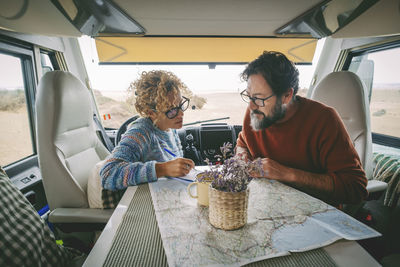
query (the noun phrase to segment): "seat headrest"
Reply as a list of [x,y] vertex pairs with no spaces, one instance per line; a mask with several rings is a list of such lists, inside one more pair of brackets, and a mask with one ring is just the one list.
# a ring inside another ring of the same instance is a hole
[[71,73],[62,71],[54,71],[52,72],[48,72],[42,77],[41,82],[43,92],[42,94],[46,95],[48,112],[53,112],[55,117],[54,120],[55,123],[62,122],[54,127],[56,130],[56,136],[70,130],[86,127],[92,122],[92,117],[93,111],[89,91],[83,83]]
[[357,75],[352,72],[346,71],[342,71],[338,72],[333,72],[329,74],[324,78],[321,81],[315,88],[311,95],[311,99],[321,102],[336,109],[345,124],[349,134],[353,137],[354,131],[358,132],[359,130],[364,128],[369,125],[369,107],[365,105],[368,103],[367,97],[364,91],[364,87],[362,82]]

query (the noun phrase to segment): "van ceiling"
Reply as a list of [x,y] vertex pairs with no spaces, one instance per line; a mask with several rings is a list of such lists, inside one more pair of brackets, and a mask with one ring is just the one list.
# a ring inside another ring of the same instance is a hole
[[[259,36],[266,37],[276,36],[275,31],[286,25],[316,6],[330,1],[311,0],[192,0],[106,0],[114,3],[124,12],[131,17],[145,29],[145,35],[180,36]],[[64,0],[15,0],[11,1],[1,0],[0,5],[0,29],[23,33],[53,36],[80,36],[81,34],[53,3],[59,2],[68,7],[68,11],[72,13],[77,12],[74,3],[88,2],[90,1]],[[363,14],[335,33],[332,37],[352,37],[390,35],[399,34],[400,0],[380,0]],[[345,3],[349,0],[335,0],[335,4]],[[105,0],[90,0],[99,3]],[[363,0],[367,2],[375,2],[375,0]]]
[[114,2],[118,5],[140,24],[146,29],[146,35],[204,35],[208,36],[212,35],[223,36],[231,35],[238,36],[275,36],[274,31],[313,7],[323,1],[317,0],[246,0],[161,0],[149,0],[145,1],[135,0],[115,0]]
[[[147,35],[184,35],[251,36],[275,36],[274,31],[316,5],[323,1],[315,0],[220,0],[113,0],[115,4],[145,28]],[[80,32],[69,22],[50,0],[15,0],[11,1],[0,1],[0,28],[17,32],[34,34],[63,36],[81,36]],[[73,0],[62,0],[63,3],[73,3]]]
[[[314,7],[331,1],[309,0],[183,0],[107,0],[116,4],[120,9],[139,23],[146,31],[145,35],[152,36],[257,36],[267,37],[276,36],[275,31],[288,24]],[[22,33],[52,36],[73,36],[77,37],[82,35],[55,5],[54,3],[58,2],[70,7],[69,12],[76,12],[75,3],[81,3],[81,1],[73,0],[15,0],[11,1],[1,0],[0,5],[0,29]],[[341,29],[333,34],[332,37],[344,38],[359,37],[396,35],[400,34],[400,0],[380,0],[365,12]],[[339,5],[349,0],[335,0],[335,4]],[[377,0],[356,0],[358,1],[375,2]],[[105,0],[90,0],[99,3]]]
[[373,7],[367,10],[356,19],[345,27],[332,35],[333,38],[350,38],[372,36],[385,36],[400,35],[400,0],[381,0],[376,3]]
[[59,11],[52,3],[50,0],[11,0],[13,1],[2,0],[0,3],[0,29],[21,33],[54,36],[73,36],[77,37],[82,35]]

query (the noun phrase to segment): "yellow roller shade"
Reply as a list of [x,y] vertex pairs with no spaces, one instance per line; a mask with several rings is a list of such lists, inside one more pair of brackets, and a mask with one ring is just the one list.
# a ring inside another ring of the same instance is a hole
[[100,63],[143,63],[147,64],[168,63],[246,63],[256,58],[265,50],[282,52],[291,60],[297,63],[311,63],[313,58],[317,41],[316,39],[289,38],[260,38],[228,37],[224,38],[220,37],[99,37],[95,39]]

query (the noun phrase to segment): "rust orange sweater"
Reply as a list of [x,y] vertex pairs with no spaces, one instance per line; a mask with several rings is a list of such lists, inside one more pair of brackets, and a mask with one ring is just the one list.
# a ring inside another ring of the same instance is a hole
[[315,173],[327,174],[332,177],[334,185],[334,192],[323,200],[334,205],[345,203],[358,203],[367,196],[366,186],[367,182],[365,173],[361,166],[360,160],[341,119],[334,109],[312,100],[297,96],[300,103],[298,110],[290,119],[282,123],[275,124],[266,129],[259,131],[253,131],[250,125],[250,109],[246,110],[242,132],[238,135],[237,146],[247,148],[253,159],[260,157],[265,158],[270,158],[285,166]]

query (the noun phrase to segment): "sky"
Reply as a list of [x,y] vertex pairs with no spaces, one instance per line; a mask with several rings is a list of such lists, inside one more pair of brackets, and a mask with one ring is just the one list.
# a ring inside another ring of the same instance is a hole
[[2,54],[0,52],[0,88],[23,88],[23,79],[21,67],[21,63],[19,58]]
[[400,48],[394,48],[396,49],[382,51],[371,54],[368,57],[368,59],[373,60],[375,65],[374,72],[374,83],[400,83]]

